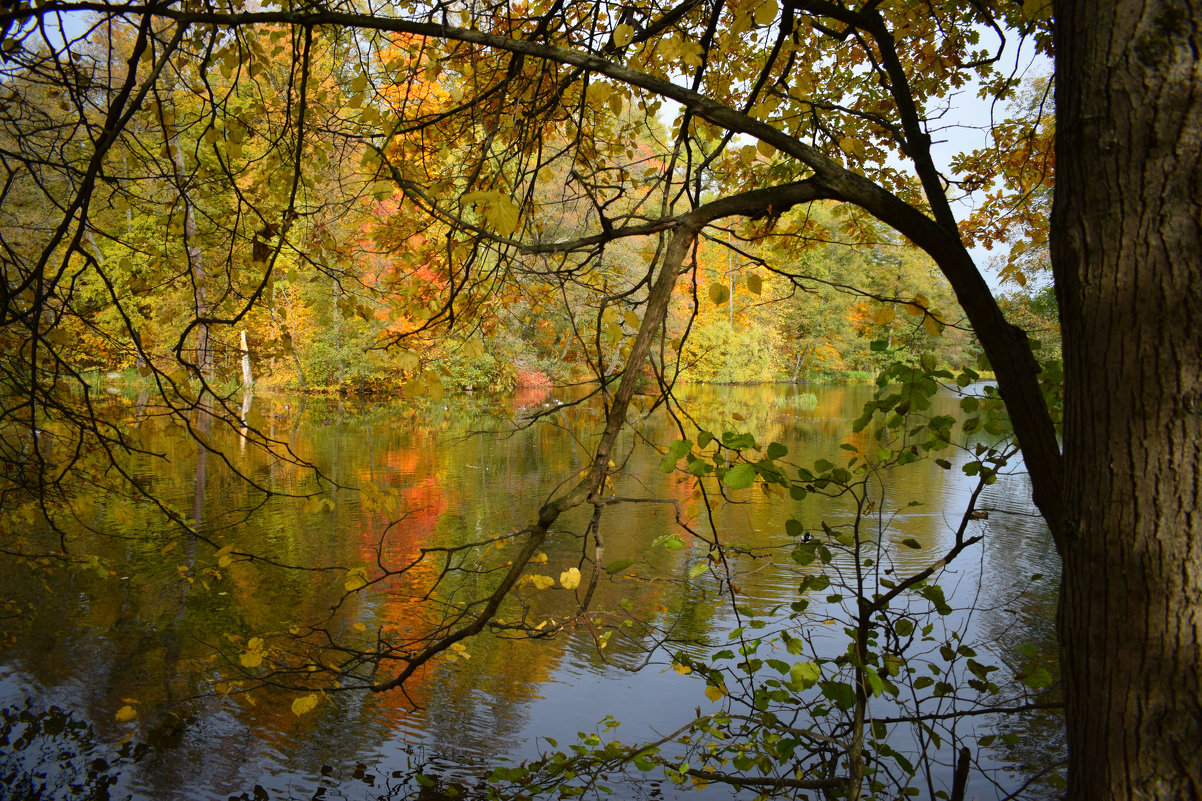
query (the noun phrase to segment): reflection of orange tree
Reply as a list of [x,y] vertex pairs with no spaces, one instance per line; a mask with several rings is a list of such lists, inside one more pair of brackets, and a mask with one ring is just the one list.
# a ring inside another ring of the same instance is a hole
[[[439,625],[438,601],[434,595],[440,578],[439,567],[425,552],[438,528],[439,520],[454,501],[449,495],[431,448],[408,447],[388,450],[378,460],[400,478],[400,486],[391,489],[369,490],[364,500],[370,512],[362,517],[355,533],[361,558],[371,573],[378,572],[382,575],[371,587],[371,598],[379,598],[379,605],[360,614],[374,616],[372,623],[381,638],[399,644],[424,642]],[[390,693],[386,707],[395,712],[424,695],[430,671],[427,664],[404,689],[404,696]]]
[[[487,554],[471,565],[466,555],[478,549],[471,542],[462,548],[440,535],[440,523],[448,512],[459,508],[462,502],[450,488],[434,448],[416,446],[389,450],[378,460],[401,479],[396,487],[369,491],[368,504],[375,510],[362,518],[356,530],[359,553],[369,567],[370,588],[366,588],[360,615],[389,644],[394,656],[403,661],[407,649],[419,648],[445,631],[446,623],[462,613],[465,599],[474,597],[479,579],[489,576],[487,563],[490,550],[497,562],[505,561],[504,539],[478,548]],[[396,730],[416,707],[434,710],[426,726],[473,717],[465,711],[479,696],[474,691],[481,682],[491,685],[487,695],[503,701],[488,714],[498,729],[507,727],[505,711],[513,712],[510,700],[530,697],[530,687],[544,681],[563,655],[564,643],[533,648],[484,636],[459,649],[449,649],[443,660],[424,664],[401,688],[387,692],[380,700],[380,714]],[[374,598],[380,603],[367,608]],[[463,735],[457,731],[451,740]]]

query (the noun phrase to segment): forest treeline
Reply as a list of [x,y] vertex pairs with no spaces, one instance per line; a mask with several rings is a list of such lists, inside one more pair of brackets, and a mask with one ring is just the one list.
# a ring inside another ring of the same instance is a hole
[[[53,336],[68,367],[86,374],[150,376],[149,364],[182,364],[231,391],[244,381],[241,338],[248,343],[252,377],[261,386],[288,390],[423,394],[593,380],[620,359],[639,323],[638,304],[616,298],[609,288],[635,286],[653,259],[654,243],[617,240],[604,247],[582,281],[548,281],[545,255],[532,255],[529,273],[491,263],[476,266],[484,278],[462,293],[462,259],[449,224],[440,226],[415,209],[402,181],[381,180],[380,161],[426,163],[454,159],[455,150],[423,128],[373,145],[365,127],[430,112],[462,93],[470,76],[442,71],[418,41],[398,35],[365,66],[356,40],[335,30],[316,33],[306,61],[298,65],[283,27],[246,39],[247,55],[212,47],[194,68],[220,106],[201,98],[188,82],[154,86],[106,154],[90,204],[88,234],[66,267]],[[878,222],[835,202],[815,202],[742,229],[700,238],[691,256],[692,274],[675,289],[666,328],[677,380],[715,383],[868,379],[887,363],[886,347],[933,355],[940,364],[988,368],[949,287],[929,257]],[[61,75],[29,69],[6,76],[4,149],[31,157],[10,176],[0,220],[7,242],[27,242],[31,260],[45,247],[61,209],[47,207],[46,195],[68,197],[86,169],[73,155],[91,133],[77,120],[62,122],[69,99],[95,97],[96,116],[125,73],[112,42],[134,35],[129,27],[97,25],[74,55],[76,92],[64,92]],[[536,190],[560,212],[540,230],[541,239],[567,238],[635,210],[623,193],[585,186],[574,169],[543,168]],[[664,115],[649,114],[591,89],[585,102],[619,110],[630,164],[658,174],[669,160]],[[1016,322],[1055,349],[1055,303],[1050,289],[1027,291],[1016,289],[1004,302]],[[516,208],[506,196],[476,192],[477,217],[501,232],[516,225]],[[302,124],[293,90],[302,69],[314,91],[304,96],[304,152],[293,153],[287,132]],[[772,171],[772,149],[747,145],[734,150],[736,167]],[[470,319],[447,336],[430,318]],[[293,165],[299,157],[310,169],[294,181]],[[1006,277],[1025,277],[1010,264]]]

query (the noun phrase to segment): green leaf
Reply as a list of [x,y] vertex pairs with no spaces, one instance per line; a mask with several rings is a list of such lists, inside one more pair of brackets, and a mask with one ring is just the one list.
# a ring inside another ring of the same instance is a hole
[[1022,680],[1025,685],[1035,690],[1042,690],[1048,688],[1054,683],[1054,679],[1051,673],[1043,667],[1039,667],[1032,671],[1025,677]]
[[788,447],[781,443],[777,442],[771,442],[767,449],[767,456],[771,459],[777,459],[782,458],[788,454]]
[[883,680],[877,672],[871,668],[865,667],[864,674],[870,690],[873,696],[880,696],[885,688],[885,684]]
[[671,473],[679,459],[689,454],[693,443],[687,439],[674,442],[668,448],[667,452],[661,461],[660,466],[660,470],[665,473]]
[[757,274],[751,274],[746,277],[745,282],[750,292],[755,295],[761,295],[762,291],[762,279]]
[[855,703],[855,690],[850,684],[843,682],[828,681],[821,683],[822,694],[834,703],[841,709],[847,710],[852,708]]
[[743,463],[729,469],[723,477],[723,483],[729,488],[733,490],[743,489],[749,487],[755,482],[756,472],[754,465]]
[[668,534],[656,538],[652,543],[653,547],[662,547],[670,551],[678,551],[684,548],[685,544],[681,538],[674,534]]
[[728,301],[730,294],[726,285],[722,283],[716,282],[710,285],[708,292],[711,301],[716,305],[722,305]]
[[672,443],[668,449],[668,453],[678,459],[686,455],[690,452],[692,445],[690,440],[684,439]]
[[632,559],[618,559],[612,561],[605,566],[605,571],[610,575],[616,575],[626,570],[636,562]]
[[811,662],[795,663],[789,670],[789,681],[791,689],[797,692],[803,691],[815,685],[821,677],[821,668],[815,663]]
[[918,550],[922,548],[921,544],[914,538],[907,538],[903,540],[902,539],[901,544],[907,547]]

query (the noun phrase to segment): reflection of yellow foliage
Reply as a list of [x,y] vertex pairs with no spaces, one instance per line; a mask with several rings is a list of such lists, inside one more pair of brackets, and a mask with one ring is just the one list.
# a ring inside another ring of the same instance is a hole
[[251,669],[259,666],[266,655],[263,638],[258,637],[252,637],[248,643],[247,648],[240,656],[240,662],[242,666]]
[[299,717],[313,710],[317,705],[319,701],[319,697],[316,693],[299,697],[292,702],[291,707],[293,714]]
[[347,592],[353,592],[367,585],[368,582],[366,578],[367,570],[365,567],[357,567],[348,571],[344,583],[344,587]]

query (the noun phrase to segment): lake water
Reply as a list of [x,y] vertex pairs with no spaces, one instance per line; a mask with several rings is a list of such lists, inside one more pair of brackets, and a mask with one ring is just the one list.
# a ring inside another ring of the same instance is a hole
[[[550,390],[525,390],[504,398],[459,396],[420,405],[255,397],[253,420],[275,440],[329,478],[319,483],[308,468],[273,459],[220,425],[204,434],[219,453],[202,454],[174,427],[132,398],[113,396],[110,414],[136,430],[146,450],[163,456],[130,462],[137,484],[196,522],[208,542],[180,536],[145,501],[100,494],[79,508],[71,550],[104,555],[100,566],[70,569],[33,560],[0,559],[0,797],[159,799],[443,797],[414,783],[417,771],[466,788],[500,760],[532,760],[554,740],[563,748],[611,714],[625,743],[652,739],[687,722],[696,707],[711,711],[703,682],[672,669],[671,651],[705,655],[726,645],[738,615],[702,563],[711,545],[675,527],[675,509],[690,515],[691,478],[658,470],[661,456],[644,443],[668,444],[680,436],[659,411],[639,421],[623,442],[617,496],[678,501],[614,504],[603,520],[605,551],[592,608],[649,624],[598,649],[599,623],[580,622],[548,638],[529,640],[484,635],[467,641],[462,657],[435,659],[398,691],[328,690],[306,714],[294,714],[298,690],[234,683],[255,636],[278,645],[286,632],[321,630],[331,641],[360,643],[380,631],[417,630],[435,614],[417,595],[439,570],[435,561],[344,599],[347,577],[412,564],[428,548],[456,549],[530,525],[541,502],[585,467],[601,416],[597,404],[565,405]],[[1025,478],[1017,473],[988,488],[980,504],[989,517],[969,524],[984,542],[968,550],[940,580],[958,611],[949,620],[1001,669],[992,678],[1055,664],[1052,627],[1057,561],[1046,530],[1030,505]],[[788,446],[790,462],[838,461],[871,386],[683,388],[682,404],[695,421],[716,432],[736,428]],[[767,496],[756,487],[713,499],[711,516],[692,517],[698,532],[714,531],[732,549],[729,566],[744,605],[761,612],[796,602],[802,567],[788,558],[784,520],[792,515],[811,527],[849,515],[838,502]],[[890,516],[880,545],[900,573],[929,565],[950,542],[972,485],[959,455],[949,471],[924,460],[891,473],[885,500]],[[1022,778],[1055,762],[1062,747],[1054,715],[970,718],[956,733],[972,743],[975,762],[968,798],[1044,797]],[[584,511],[559,520],[544,549],[551,578],[581,561]],[[610,778],[618,798],[732,797],[729,788],[688,789],[637,776]],[[564,620],[574,593],[556,586],[530,596],[529,620]],[[274,493],[321,493],[308,502],[263,494],[235,473]],[[51,534],[32,530],[21,541],[53,547]],[[514,428],[535,410],[556,410],[539,423]],[[949,394],[936,400],[951,414],[959,401]],[[812,635],[838,648],[839,631]],[[1006,736],[978,749],[977,736]],[[934,771],[946,788],[951,769]]]

